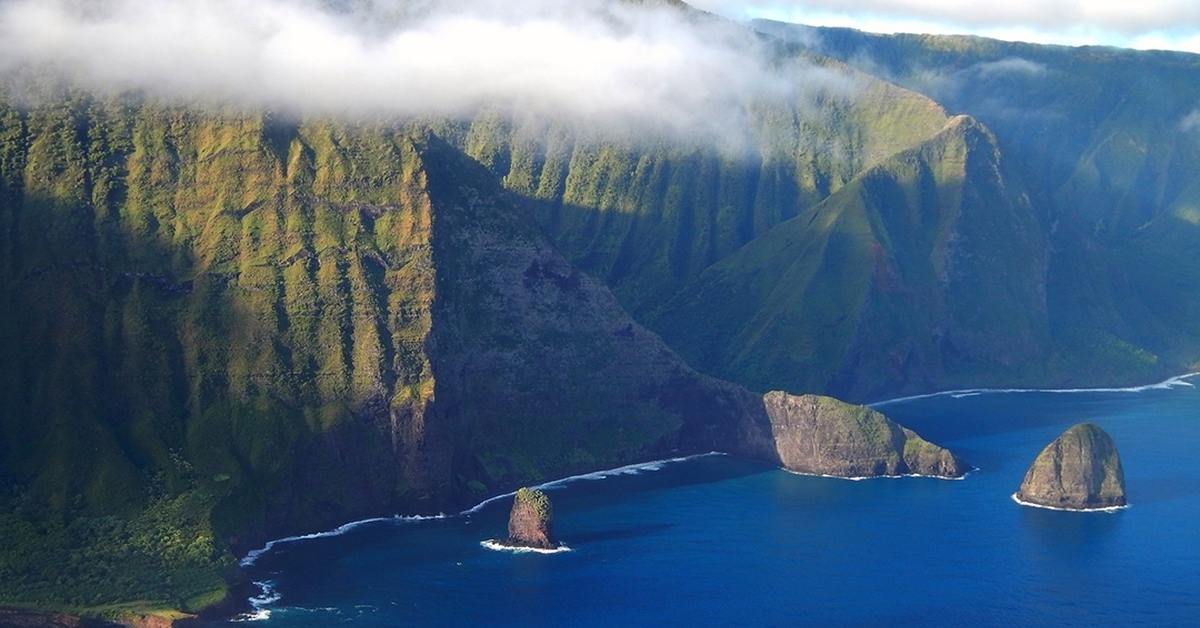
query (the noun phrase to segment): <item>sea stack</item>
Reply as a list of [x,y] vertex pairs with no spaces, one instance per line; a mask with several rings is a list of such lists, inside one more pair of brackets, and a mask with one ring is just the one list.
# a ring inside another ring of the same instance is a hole
[[1122,507],[1126,505],[1124,474],[1120,458],[1112,438],[1097,425],[1090,423],[1081,423],[1071,427],[1042,450],[1028,470],[1018,492],[1012,496],[1021,504],[1069,510],[1096,510]]
[[794,472],[842,477],[865,477],[915,475],[949,478],[960,478],[972,468],[948,450],[929,442],[875,410],[819,395],[792,395],[778,390],[765,394],[763,400],[770,422],[776,450],[783,468]]
[[526,547],[547,550],[559,548],[560,543],[554,538],[553,527],[553,516],[551,504],[548,498],[542,491],[536,489],[522,488],[516,492],[508,524],[508,537],[505,544],[514,547]]

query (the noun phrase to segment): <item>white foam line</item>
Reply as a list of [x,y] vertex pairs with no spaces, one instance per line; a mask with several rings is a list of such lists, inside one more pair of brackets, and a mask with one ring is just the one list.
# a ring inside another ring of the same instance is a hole
[[[444,514],[428,516],[417,515],[374,518],[347,523],[332,530],[309,534],[292,536],[268,541],[262,548],[250,551],[238,562],[241,567],[253,565],[258,558],[279,544],[296,541],[339,536],[355,528],[366,524],[389,521],[396,522],[414,522],[449,518]],[[627,465],[612,469],[577,475],[549,481],[532,487],[539,489],[555,489],[560,488],[571,482],[581,480],[597,480],[620,475],[635,475],[644,471],[656,471],[661,469],[665,464],[679,462],[702,457],[727,454],[714,452]],[[491,497],[468,509],[461,512],[459,516],[471,515],[478,512],[489,503],[516,495],[515,491]]]
[[963,480],[971,473],[979,469],[973,468],[959,477],[948,477],[932,475],[918,474],[885,475],[865,476],[843,476],[796,471],[781,467],[782,470],[793,475],[855,481],[860,481],[878,479],[924,478],[926,478],[949,481],[959,481]]
[[1133,393],[1159,389],[1171,389],[1178,386],[1195,387],[1187,379],[1200,375],[1200,373],[1190,373],[1173,377],[1158,383],[1132,387],[1123,387],[1059,389],[1024,388],[998,389],[985,388],[954,390],[895,398],[867,404],[868,407],[875,408],[886,405],[922,399],[944,396],[959,398],[984,394],[1005,393],[1048,393],[1065,394],[1088,393]]
[[1049,510],[1067,512],[1096,512],[1113,513],[1128,509],[1130,505],[1119,506],[1100,508],[1091,508],[1077,509],[1054,507],[1025,501],[1020,499],[1015,492],[1011,497],[1013,501],[1023,506],[1034,507]]
[[271,611],[266,607],[281,599],[281,597],[273,588],[273,581],[254,581],[253,584],[260,588],[261,594],[257,596],[249,598],[248,601],[254,610],[251,612],[242,614],[232,619],[233,622],[240,622],[259,621],[269,619],[271,615]]
[[445,514],[427,516],[398,516],[366,519],[347,523],[332,530],[309,534],[292,536],[268,541],[262,548],[250,551],[239,562],[239,566],[246,567],[254,564],[259,557],[268,552],[278,544],[297,541],[338,536],[360,526],[378,522],[413,522],[447,518]]
[[622,475],[637,475],[644,471],[659,471],[667,464],[681,462],[702,457],[728,455],[721,452],[714,451],[706,453],[628,465],[612,469],[577,475],[547,482],[536,486],[539,489],[551,489],[560,488],[571,482],[582,480],[599,480]]
[[515,546],[508,545],[496,540],[486,540],[479,543],[484,547],[496,551],[502,551],[516,553],[531,553],[551,554],[562,553],[572,551],[569,547],[564,544],[560,544],[557,548],[549,549]]
[[[570,482],[598,480],[621,475],[635,475],[645,471],[654,471],[661,470],[665,464],[680,462],[703,457],[728,455],[721,452],[713,452],[627,465],[612,469],[576,475],[550,481],[530,487],[541,490],[551,490],[561,488]],[[515,491],[491,497],[468,509],[461,512],[460,515],[468,515],[477,513],[487,505],[495,501],[515,496]]]

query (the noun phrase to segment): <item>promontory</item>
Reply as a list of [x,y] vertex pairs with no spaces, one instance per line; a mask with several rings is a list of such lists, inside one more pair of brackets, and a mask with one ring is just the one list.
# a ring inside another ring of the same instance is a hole
[[774,442],[782,467],[794,472],[845,477],[862,477],[912,475],[959,478],[970,470],[970,466],[946,449],[928,442],[909,429],[899,425],[882,414],[864,406],[846,403],[833,398],[817,395],[792,395],[778,390],[764,395],[763,400],[770,419]]

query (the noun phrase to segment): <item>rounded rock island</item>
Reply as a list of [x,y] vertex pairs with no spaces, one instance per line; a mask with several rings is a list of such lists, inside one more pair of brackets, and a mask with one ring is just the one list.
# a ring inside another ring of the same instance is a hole
[[1013,498],[1020,504],[1066,510],[1105,510],[1127,506],[1122,464],[1114,442],[1104,430],[1092,423],[1081,423],[1071,427],[1042,450],[1026,473],[1024,480]]

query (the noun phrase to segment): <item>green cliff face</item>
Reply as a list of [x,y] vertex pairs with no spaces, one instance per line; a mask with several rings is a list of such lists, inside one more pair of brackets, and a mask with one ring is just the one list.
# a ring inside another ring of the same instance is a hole
[[[396,430],[378,428],[417,414],[434,386],[425,346],[431,324],[431,211],[416,152],[408,138],[396,132],[274,120],[266,115],[204,114],[182,108],[65,94],[23,111],[5,104],[0,242],[2,321],[0,440],[6,526],[20,532],[21,547],[73,552],[47,564],[78,564],[55,588],[58,604],[94,606],[116,600],[150,599],[195,609],[222,597],[221,569],[232,561],[229,551],[286,526],[305,528],[406,502],[427,510],[449,501],[397,466]],[[37,572],[13,574],[22,564],[5,562],[8,601],[45,600]],[[185,566],[206,575],[193,581],[178,575]]]
[[1195,368],[1200,361],[1200,333],[1194,313],[1200,297],[1200,267],[1193,261],[1200,244],[1196,213],[1200,184],[1200,57],[1191,54],[1084,47],[1045,46],[966,37],[868,34],[847,29],[821,29],[757,21],[758,30],[806,43],[813,51],[841,59],[861,69],[927,95],[951,111],[968,113],[993,130],[1009,164],[1019,172],[1032,202],[1047,219],[1050,253],[1047,277],[1047,306],[1055,341],[1048,375],[1037,384],[1097,385],[1143,381]]
[[782,224],[703,273],[647,319],[696,367],[754,388],[825,391],[848,398],[869,399],[983,381],[998,383],[1038,377],[1050,346],[1045,293],[1047,246],[1041,219],[1001,157],[990,132],[968,117],[957,117],[933,137],[870,168],[816,206]]
[[[271,537],[383,514],[451,511],[536,480],[669,455],[720,450],[813,472],[961,474],[962,461],[876,414],[811,396],[805,402],[842,421],[803,431],[767,400],[691,369],[663,340],[699,369],[760,390],[812,391],[868,399],[961,386],[1125,383],[1200,364],[1200,199],[1194,57],[1009,45],[975,39],[883,37],[824,30],[816,52],[777,42],[772,62],[808,69],[790,100],[753,99],[721,138],[637,137],[494,111],[463,121],[353,123],[241,111],[204,111],[131,97],[98,97],[35,83],[32,105],[0,91],[0,539],[0,603],[94,609],[131,600],[193,611],[218,601],[237,578],[232,555]],[[811,469],[792,459],[791,437],[802,447],[854,442]]]
[[796,92],[790,99],[747,100],[745,117],[723,123],[725,136],[698,141],[650,132],[634,138],[617,136],[599,129],[491,112],[463,125],[450,125],[439,133],[489,168],[509,189],[533,201],[530,205],[555,244],[574,264],[611,285],[625,307],[638,317],[706,268],[782,222],[814,205],[865,169],[937,132],[948,119],[941,107],[924,97],[816,55],[780,45],[777,64],[797,63]]
[[194,109],[65,92],[29,108],[3,104],[0,158],[0,345],[0,524],[4,527],[3,601],[80,608],[142,598],[192,610],[221,599],[234,551],[286,532],[315,530],[367,515],[451,511],[523,482],[642,460],[664,452],[739,448],[742,426],[734,419],[752,414],[757,400],[743,389],[698,375],[622,310],[609,290],[559,256],[524,209],[482,167],[436,137],[403,125],[356,125]]

